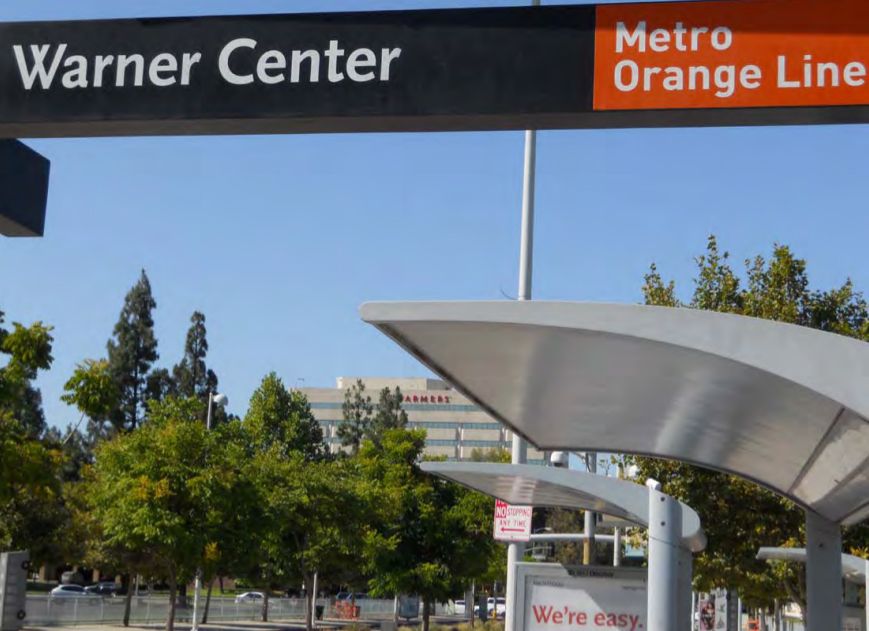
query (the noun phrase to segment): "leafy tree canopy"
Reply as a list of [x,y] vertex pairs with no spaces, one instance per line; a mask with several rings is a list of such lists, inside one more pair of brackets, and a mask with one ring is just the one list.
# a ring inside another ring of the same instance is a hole
[[247,432],[258,449],[264,450],[274,446],[284,454],[297,453],[307,460],[316,460],[325,456],[326,451],[321,427],[314,417],[306,396],[298,390],[288,390],[274,371],[266,376],[251,397],[244,423]]
[[[776,597],[793,596],[797,591],[792,584],[782,584],[783,574],[754,558],[760,546],[801,543],[804,520],[802,511],[790,502],[754,484],[735,477],[684,464],[638,457],[639,476],[660,479],[667,492],[694,507],[700,515],[709,540],[708,549],[695,561],[695,586],[701,590],[723,585],[736,588],[749,605],[766,606]],[[646,304],[711,310],[775,320],[824,330],[869,341],[869,310],[863,297],[848,279],[839,287],[827,290],[810,289],[806,261],[797,257],[786,245],[775,245],[769,260],[759,255],[745,262],[745,274],[742,279],[731,267],[729,253],[720,251],[716,238],[710,236],[705,253],[696,259],[698,268],[693,293],[687,303],[679,299],[674,281],[664,281],[654,264],[646,276],[643,291]],[[846,533],[847,546],[865,547],[869,539],[865,528],[858,528]]]
[[373,593],[383,595],[399,593],[419,594],[424,600],[424,629],[428,627],[432,603],[445,601],[466,589],[472,580],[485,577],[497,550],[491,532],[494,503],[490,498],[423,473],[418,466],[425,444],[425,431],[393,429],[384,432],[381,447],[365,440],[359,455],[361,471],[368,484],[369,504],[374,512],[365,539],[364,552],[371,578],[369,584]]

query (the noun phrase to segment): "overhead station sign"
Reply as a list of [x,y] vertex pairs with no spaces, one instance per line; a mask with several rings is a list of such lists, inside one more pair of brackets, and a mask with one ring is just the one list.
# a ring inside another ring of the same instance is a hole
[[596,24],[594,109],[603,110],[714,108],[742,108],[869,105],[869,2],[862,0],[732,0],[712,2],[598,6]]
[[498,129],[869,122],[869,4],[863,0],[723,0],[715,2],[693,2],[210,17],[0,24],[0,136],[43,136]]

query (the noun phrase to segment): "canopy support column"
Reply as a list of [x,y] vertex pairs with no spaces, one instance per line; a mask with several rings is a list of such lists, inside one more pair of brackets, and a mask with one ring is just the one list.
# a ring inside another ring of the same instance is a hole
[[679,619],[683,617],[679,615],[680,573],[679,565],[681,546],[680,526],[681,522],[681,510],[678,502],[662,492],[660,483],[649,479],[646,484],[649,488],[649,524],[647,606],[648,623],[648,631],[672,631],[679,628]]
[[827,520],[812,511],[806,511],[807,555],[807,604],[808,610],[807,631],[828,631],[842,628],[842,541],[840,525]]

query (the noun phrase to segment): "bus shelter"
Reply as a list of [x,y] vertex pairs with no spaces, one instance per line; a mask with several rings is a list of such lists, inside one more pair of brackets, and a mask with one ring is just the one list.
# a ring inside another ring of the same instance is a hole
[[805,509],[807,536],[808,629],[815,631],[841,628],[841,526],[858,523],[869,517],[869,354],[869,343],[834,334],[777,322],[697,310],[643,306],[532,301],[496,302],[371,303],[362,306],[362,316],[493,416],[541,449],[634,453],[692,463],[750,479],[790,499]]
[[[527,465],[457,462],[423,462],[421,468],[425,471],[464,485],[511,504],[579,509],[598,512],[625,520],[649,531],[648,563],[647,616],[649,630],[690,630],[691,609],[692,554],[704,550],[706,542],[698,514],[687,505],[668,496],[652,485],[642,486],[632,482],[565,469]],[[507,603],[522,602],[521,594],[512,594]]]
[[[849,582],[865,586],[864,598],[865,618],[863,629],[869,629],[869,579],[869,559],[865,559],[849,554],[842,554],[842,577]],[[807,550],[803,548],[764,547],[759,549],[757,556],[759,560],[792,562],[804,564],[807,562]]]

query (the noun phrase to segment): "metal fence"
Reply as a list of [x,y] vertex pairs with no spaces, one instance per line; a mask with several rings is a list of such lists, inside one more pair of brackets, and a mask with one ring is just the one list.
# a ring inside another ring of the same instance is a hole
[[[26,602],[26,625],[41,626],[91,624],[116,624],[122,622],[125,602],[124,597],[107,597],[55,598],[45,595],[28,595]],[[209,622],[248,621],[257,621],[261,620],[262,602],[236,602],[234,597],[212,596],[208,616]],[[130,623],[145,624],[165,621],[167,616],[169,604],[167,595],[151,595],[147,596],[134,596],[131,602]],[[305,600],[300,598],[270,598],[268,605],[268,620],[303,620],[305,612]],[[390,599],[361,599],[355,603],[359,608],[359,619],[380,619],[391,618],[395,602]],[[188,607],[176,607],[176,622],[190,623],[192,615],[192,598],[188,598]],[[316,603],[324,607],[324,618],[339,618],[334,601],[321,598]],[[452,615],[452,608],[448,605],[437,605],[435,615]],[[200,601],[200,612],[204,609],[205,601],[204,595]]]

